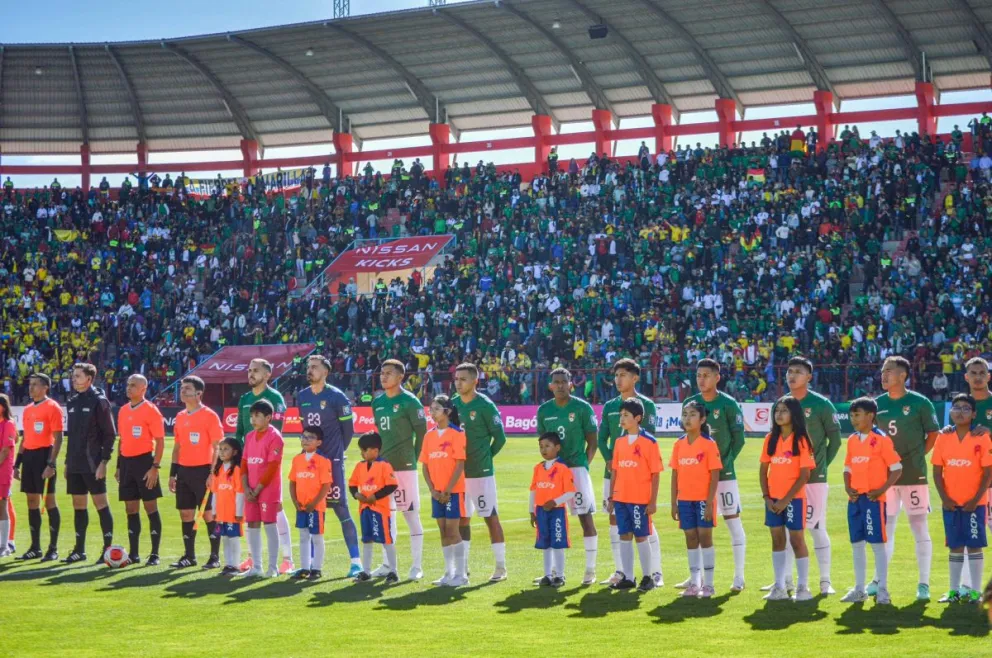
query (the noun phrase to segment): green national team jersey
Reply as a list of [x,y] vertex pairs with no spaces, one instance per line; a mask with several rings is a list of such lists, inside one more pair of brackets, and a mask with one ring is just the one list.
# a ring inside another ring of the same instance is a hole
[[458,410],[460,426],[466,435],[466,453],[465,478],[480,478],[494,475],[493,458],[506,443],[506,439],[499,410],[489,397],[477,392],[471,401],[464,403],[459,395],[453,397],[453,406]]
[[[606,463],[604,477],[610,477],[609,469],[612,462],[613,450],[616,440],[625,432],[620,428],[619,421],[620,409],[623,399],[620,395],[606,402],[602,411],[602,416],[598,432],[598,447]],[[653,435],[656,431],[657,417],[657,409],[654,401],[641,393],[636,394],[644,406],[645,413],[640,424],[641,428]]]
[[976,400],[977,413],[975,423],[981,425],[992,431],[992,394],[988,397],[981,400]]
[[703,403],[707,409],[707,421],[711,431],[710,437],[717,442],[724,469],[720,472],[720,481],[736,480],[735,465],[736,458],[744,447],[744,440],[745,432],[742,409],[733,397],[719,390],[715,399],[707,402],[699,393],[684,400],[683,406],[692,401],[698,401]]
[[929,399],[914,391],[908,390],[905,395],[893,401],[887,393],[877,398],[878,412],[876,419],[877,426],[891,437],[896,451],[900,455],[903,467],[897,485],[928,484],[925,446],[928,432],[940,430],[933,405]]
[[565,406],[559,406],[554,399],[542,404],[537,410],[537,431],[539,435],[548,432],[556,432],[561,440],[561,449],[559,457],[569,467],[588,467],[586,434],[596,434],[597,428],[593,407],[587,402],[571,395]]
[[250,408],[256,401],[267,400],[272,404],[275,412],[270,424],[281,432],[286,411],[285,399],[279,391],[271,387],[267,386],[260,395],[255,395],[252,389],[243,394],[239,400],[236,433],[236,438],[243,443],[246,434],[253,430],[250,417]]
[[415,395],[406,389],[402,389],[398,395],[389,398],[384,392],[373,399],[372,408],[376,428],[382,439],[382,448],[379,455],[396,471],[405,471],[416,470],[420,451],[427,427],[423,405]]
[[804,412],[808,435],[812,443],[816,468],[810,473],[809,483],[827,483],[827,470],[839,451],[841,444],[840,428],[835,407],[827,398],[813,391],[808,391],[800,402]]

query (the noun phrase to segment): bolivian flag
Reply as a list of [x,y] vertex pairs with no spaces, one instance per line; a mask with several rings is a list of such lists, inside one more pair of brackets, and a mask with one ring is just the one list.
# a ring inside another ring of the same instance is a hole
[[765,170],[762,168],[749,168],[747,171],[747,177],[749,182],[764,183],[766,179],[765,176]]

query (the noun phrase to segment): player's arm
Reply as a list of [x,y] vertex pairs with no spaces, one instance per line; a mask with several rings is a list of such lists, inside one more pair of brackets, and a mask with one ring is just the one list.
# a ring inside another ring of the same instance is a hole
[[343,394],[339,394],[340,398],[337,408],[337,419],[340,425],[341,435],[341,439],[343,447],[342,453],[346,452],[353,438],[354,432],[354,416],[350,402]]
[[924,399],[925,403],[921,411],[922,418],[921,419],[923,428],[926,433],[925,454],[929,453],[933,449],[940,431],[936,416],[936,412],[932,402],[928,399]]
[[777,506],[782,510],[790,504],[797,494],[799,490],[805,486],[809,479],[811,468],[807,466],[800,467],[800,472],[798,477],[784,497],[777,502]]
[[949,511],[953,510],[955,506],[954,501],[949,498],[946,492],[943,474],[943,465],[934,464],[933,469],[933,478],[935,487],[937,490],[942,502],[943,509]]
[[853,489],[851,485],[851,472],[849,466],[845,466],[844,472],[843,474],[845,490],[851,503],[858,498],[858,492]]
[[437,494],[439,493],[432,481],[429,471],[428,466],[425,461],[422,467],[422,471],[424,478],[432,497],[436,499]]
[[769,492],[768,481],[768,476],[769,462],[762,461],[760,465],[759,474],[759,482],[763,498],[769,508],[772,504],[772,500]]
[[116,430],[109,401],[105,398],[99,398],[97,405],[97,421],[101,450],[101,460],[96,471],[95,477],[98,479],[104,479],[106,475],[106,468],[113,455],[113,451],[116,438]]
[[657,499],[659,491],[660,479],[660,472],[654,472],[651,477],[651,490],[650,501],[647,507],[647,513],[650,515],[655,513],[657,508]]
[[927,432],[925,444],[925,449],[924,454],[930,453],[933,449],[940,431],[934,431]]
[[715,508],[715,503],[719,482],[719,476],[723,466],[710,470],[709,488],[707,494],[707,501],[704,513],[704,519],[712,522]]
[[173,448],[170,467],[170,473],[168,486],[171,493],[176,493],[176,482],[179,468],[180,450],[180,442],[177,437],[174,437]]
[[826,455],[826,463],[822,466],[827,467],[833,462],[839,452],[842,442],[839,423],[835,409],[832,404],[823,411],[824,416],[823,423],[826,433],[827,446]]
[[424,438],[427,432],[427,423],[422,404],[416,407],[410,407],[409,411],[410,421],[415,433],[415,455],[419,456],[423,447]]
[[490,413],[486,414],[486,425],[492,437],[491,448],[491,455],[496,456],[506,443],[506,437],[502,422],[498,420],[500,418],[498,409],[494,405],[490,405],[491,407]]
[[235,437],[243,446],[245,437],[248,431],[250,431],[250,413],[245,411],[241,403],[244,396],[238,400],[238,413],[236,427]]
[[645,414],[641,422],[641,427],[653,436],[656,432],[657,416],[657,406],[652,402],[651,402],[645,406]]
[[285,400],[281,394],[279,394],[277,400],[274,404],[274,413],[270,422],[273,427],[278,431],[282,433],[285,418],[286,408]]
[[456,460],[456,466],[449,480],[442,493],[446,495],[450,495],[451,491],[457,483],[464,471],[465,463],[465,459]]
[[679,521],[678,504],[678,471],[675,467],[673,458],[671,484],[671,516],[674,521]]
[[586,453],[587,461],[591,464],[597,451],[597,430],[594,413],[591,407],[588,407],[583,417],[583,430],[586,443]]
[[530,519],[532,527],[536,527],[537,520],[536,517],[536,493],[532,486],[529,495],[529,499],[528,508],[530,512]]
[[745,446],[745,429],[743,421],[743,412],[736,400],[732,405],[733,417],[730,421],[730,439],[729,457],[731,462],[734,462]]
[[249,482],[247,459],[243,457],[241,464],[242,486],[247,502],[254,502],[256,498],[256,495]]
[[613,453],[609,446],[609,424],[607,420],[605,411],[598,430],[598,435],[597,446],[599,451],[603,456],[606,463],[607,471],[611,473],[612,469]]
[[984,466],[983,469],[981,482],[975,495],[964,507],[965,511],[972,512],[976,509],[983,494],[988,491],[989,487],[992,486],[992,466]]
[[290,497],[294,507],[298,511],[302,510],[302,506],[301,506],[297,497],[296,486],[296,481],[291,478],[289,483],[289,487]]
[[315,498],[305,507],[305,511],[311,512],[320,500],[325,500],[329,494],[332,483],[331,481],[326,481],[321,486],[321,488]]

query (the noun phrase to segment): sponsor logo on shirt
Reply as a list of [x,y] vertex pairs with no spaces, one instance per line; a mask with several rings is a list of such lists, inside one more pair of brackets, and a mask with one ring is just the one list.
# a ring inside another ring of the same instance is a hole
[[195,445],[199,443],[200,439],[200,434],[197,432],[190,432],[189,437],[190,442]]
[[712,413],[714,420],[718,420],[720,417],[720,411],[721,410],[717,409],[712,411]]
[[791,464],[792,462],[791,455],[787,453],[787,455],[779,456],[775,456],[770,459],[771,463],[780,465],[785,464]]
[[808,408],[804,409],[805,417],[810,419],[812,410],[811,408]]
[[316,479],[316,473],[309,471],[299,471],[295,474],[297,479]]
[[443,450],[439,450],[437,451],[433,451],[428,454],[429,459],[444,459],[449,457],[449,453]]
[[904,416],[908,416],[910,412],[910,407],[908,406],[904,406],[902,409]]
[[852,464],[862,464],[867,463],[871,460],[871,456],[855,456],[851,458]]
[[681,466],[690,466],[697,465],[701,463],[701,455],[696,457],[683,457],[679,459],[678,464]]
[[952,467],[969,467],[972,465],[972,461],[967,459],[949,459],[946,463],[947,466]]
[[555,483],[546,481],[541,481],[536,484],[537,489],[552,489],[555,487]]
[[636,468],[639,464],[639,462],[635,460],[619,460],[618,465],[623,468]]
[[264,459],[261,457],[248,457],[246,460],[248,465],[259,465],[264,463]]
[[569,422],[574,422],[576,417],[576,415],[573,411],[573,413],[569,413],[568,418],[569,418]]

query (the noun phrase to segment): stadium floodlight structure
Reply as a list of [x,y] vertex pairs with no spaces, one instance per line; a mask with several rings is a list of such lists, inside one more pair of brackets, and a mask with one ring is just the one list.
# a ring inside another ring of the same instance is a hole
[[350,0],[334,0],[333,5],[333,18],[337,19],[340,18],[345,18],[350,16]]

